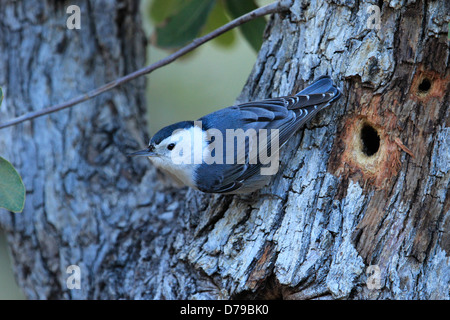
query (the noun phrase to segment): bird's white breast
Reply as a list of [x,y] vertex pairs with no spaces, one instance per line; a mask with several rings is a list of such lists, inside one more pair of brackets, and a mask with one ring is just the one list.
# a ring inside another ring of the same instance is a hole
[[176,181],[188,186],[195,187],[194,175],[195,173],[195,164],[174,164],[170,162],[158,157],[149,157],[149,158],[155,166],[164,170]]

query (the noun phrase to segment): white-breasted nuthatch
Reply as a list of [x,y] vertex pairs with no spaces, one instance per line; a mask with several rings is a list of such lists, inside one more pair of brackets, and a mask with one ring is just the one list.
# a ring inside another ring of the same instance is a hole
[[246,103],[221,109],[205,116],[196,121],[182,121],[163,128],[154,135],[146,149],[129,154],[131,156],[147,156],[155,165],[168,173],[177,181],[206,193],[247,193],[255,191],[266,185],[278,169],[278,151],[294,134],[301,127],[321,110],[340,97],[340,92],[329,76],[322,76],[312,84],[294,96],[288,96]]

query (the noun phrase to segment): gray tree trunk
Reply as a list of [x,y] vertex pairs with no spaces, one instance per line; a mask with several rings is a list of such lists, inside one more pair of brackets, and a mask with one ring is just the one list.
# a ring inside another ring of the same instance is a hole
[[[187,188],[177,189],[145,159],[129,159],[123,154],[145,144],[144,79],[140,79],[72,109],[1,131],[0,144],[3,156],[11,160],[22,175],[27,188],[26,208],[22,214],[0,213],[2,227],[6,228],[18,282],[28,298],[85,299],[190,299],[269,298],[300,299],[314,298],[381,299],[450,299],[450,204],[449,47],[447,37],[449,1],[398,1],[374,2],[381,10],[380,30],[376,28],[377,16],[366,11],[371,3],[346,1],[294,1],[290,12],[271,17],[258,58],[240,98],[240,102],[292,93],[319,76],[330,72],[343,91],[342,99],[311,122],[282,149],[281,169],[270,186],[249,197],[208,195]],[[0,84],[7,95],[0,117],[6,118],[66,100],[144,65],[144,43],[135,1],[81,1],[82,30],[67,30],[65,8],[61,2],[48,2],[45,6],[33,1],[11,2],[1,6]],[[79,265],[81,274],[81,290],[67,288],[67,266]]]

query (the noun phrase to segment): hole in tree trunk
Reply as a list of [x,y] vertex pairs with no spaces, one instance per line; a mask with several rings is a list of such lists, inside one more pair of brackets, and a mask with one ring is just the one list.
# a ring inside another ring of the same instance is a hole
[[365,155],[370,156],[374,155],[379,149],[380,145],[380,138],[375,128],[368,124],[364,124],[361,130],[362,150]]
[[428,78],[424,78],[420,84],[419,84],[418,88],[419,92],[423,94],[427,93],[430,89],[431,87],[431,83],[429,79]]

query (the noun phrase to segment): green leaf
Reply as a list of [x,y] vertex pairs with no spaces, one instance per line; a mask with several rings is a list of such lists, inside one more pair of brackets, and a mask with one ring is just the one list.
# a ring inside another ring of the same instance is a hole
[[184,0],[153,0],[149,8],[149,16],[153,21],[154,23],[158,24],[162,22],[166,19],[171,15],[173,15],[178,12]]
[[215,0],[185,0],[180,8],[178,12],[168,18],[163,25],[156,28],[156,40],[155,44],[160,47],[168,49],[173,48],[177,48],[182,46],[196,38],[205,24],[209,14],[213,7]]
[[[226,13],[223,1],[217,1],[211,12],[209,16],[204,29],[203,28],[202,36],[216,29],[229,22],[230,20]],[[231,30],[226,32],[218,37],[213,39],[212,41],[217,44],[223,47],[231,47],[235,43],[236,39],[236,34],[235,30]]]
[[24,209],[25,193],[25,187],[20,176],[13,166],[8,161],[1,157],[0,158],[0,206],[10,211],[15,212],[20,212]]
[[[266,26],[266,21],[264,17],[260,17],[244,24],[239,27],[242,33],[246,39],[255,51],[258,52],[262,44],[263,38],[263,33]],[[227,10],[233,19],[237,18],[253,10],[258,8],[258,7],[254,0],[225,0]]]
[[3,92],[1,86],[0,88],[0,106],[1,106],[3,99]]

